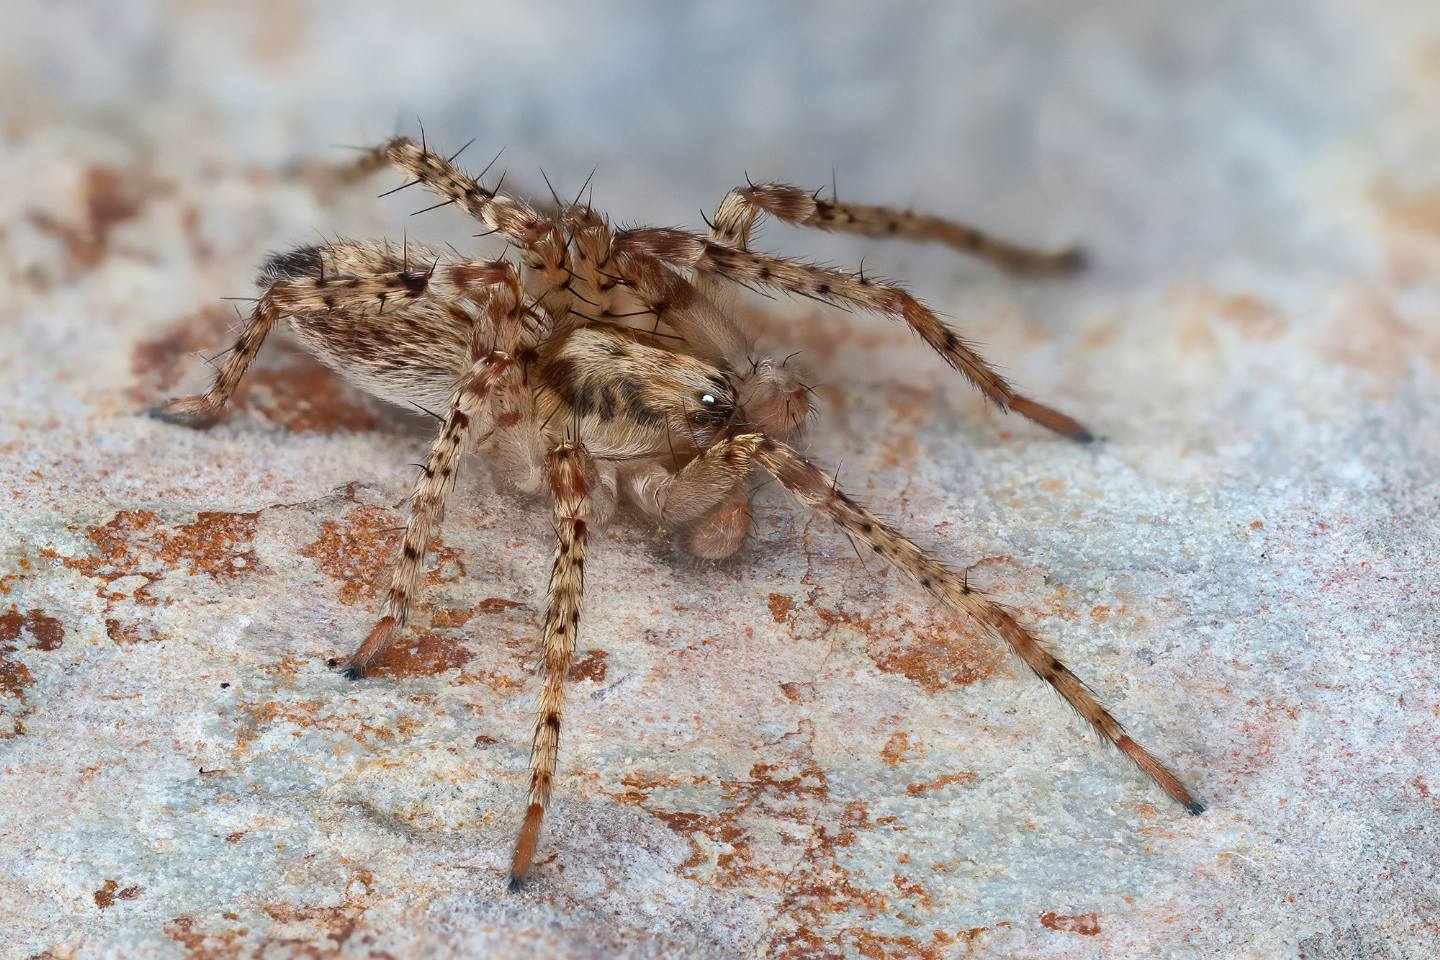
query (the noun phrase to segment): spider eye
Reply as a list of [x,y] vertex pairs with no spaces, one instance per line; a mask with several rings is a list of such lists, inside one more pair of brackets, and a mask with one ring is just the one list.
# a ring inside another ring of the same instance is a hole
[[711,394],[707,393],[700,396],[700,402],[707,406],[712,406],[717,402],[715,397]]

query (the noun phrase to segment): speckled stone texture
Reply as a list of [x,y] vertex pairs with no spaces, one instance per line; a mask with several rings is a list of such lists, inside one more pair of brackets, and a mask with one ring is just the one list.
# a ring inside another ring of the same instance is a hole
[[[1432,957],[1440,940],[1437,555],[1440,551],[1440,8],[1428,1],[980,3],[649,6],[407,4],[8,3],[0,68],[0,957]],[[477,242],[453,210],[407,219],[423,197],[320,190],[296,170],[404,128],[419,114],[433,143],[471,147],[476,168],[504,145],[513,183],[576,188],[596,163],[595,202],[622,220],[691,224],[743,175],[838,186],[842,197],[926,207],[1038,242],[1085,241],[1095,266],[1077,279],[1025,283],[941,251],[766,230],[760,244],[902,277],[972,335],[1027,391],[1081,416],[1103,439],[1078,447],[993,411],[900,327],[800,303],[752,301],[759,347],[805,365],[824,404],[806,448],[858,492],[1011,606],[1210,804],[1198,819],[1176,810],[1013,659],[768,487],[759,496],[753,543],[720,567],[685,561],[662,532],[632,516],[593,538],[586,617],[568,702],[560,784],[531,886],[508,895],[502,874],[520,812],[549,541],[543,504],[498,491],[483,462],[468,464],[435,554],[413,633],[370,680],[349,684],[325,665],[365,636],[429,421],[369,402],[276,337],[223,425],[198,433],[144,417],[147,404],[202,383],[251,278],[264,252],[335,233]]]

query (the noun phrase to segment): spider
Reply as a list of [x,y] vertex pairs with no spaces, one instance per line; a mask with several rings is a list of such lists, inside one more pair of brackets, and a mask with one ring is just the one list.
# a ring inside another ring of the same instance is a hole
[[882,279],[750,251],[749,237],[760,215],[819,230],[939,242],[1020,272],[1077,267],[1079,251],[1041,252],[1017,246],[939,217],[832,200],[781,183],[749,184],[725,195],[703,235],[674,229],[615,230],[587,201],[534,202],[485,187],[420,139],[393,138],[335,172],[348,182],[392,166],[423,186],[506,240],[519,260],[475,260],[422,245],[340,240],[271,256],[260,269],[258,299],[206,392],[168,401],[158,415],[190,424],[217,417],[278,319],[284,317],[301,343],[340,375],[382,400],[446,410],[416,482],[381,616],[357,650],[339,665],[349,678],[360,678],[405,627],[420,584],[424,557],[440,522],[464,453],[488,453],[517,488],[550,493],[555,541],[542,635],[541,690],[530,755],[529,791],[510,866],[509,887],[518,889],[532,863],[555,777],[564,687],[580,624],[588,532],[609,520],[623,498],[677,533],[681,547],[698,558],[721,559],[738,551],[752,525],[748,477],[758,465],[802,504],[829,519],[955,612],[966,614],[1007,645],[1107,740],[1192,815],[1204,809],[1174,774],[1132,739],[1080,681],[1003,607],[969,586],[965,577],[878,518],[789,444],[815,411],[810,392],[786,363],[753,358],[735,310],[738,285],[802,295],[840,307],[862,309],[903,321],[995,404],[1079,442],[1092,438],[1074,419],[1016,392],[961,336],[906,290]]

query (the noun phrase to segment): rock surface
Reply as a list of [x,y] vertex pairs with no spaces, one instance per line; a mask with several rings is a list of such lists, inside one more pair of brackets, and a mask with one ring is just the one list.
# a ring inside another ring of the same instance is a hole
[[[907,5],[886,18],[842,5],[643,7],[607,18],[578,3],[457,14],[455,4],[415,0],[382,13],[336,3],[12,5],[0,45],[0,184],[0,956],[1431,957],[1440,934],[1440,662],[1440,532],[1440,17],[1434,3],[1278,2]],[[769,486],[760,496],[754,543],[724,566],[687,563],[655,527],[631,517],[595,537],[580,655],[569,694],[560,783],[532,884],[508,895],[502,873],[520,811],[549,543],[541,505],[505,492],[474,462],[447,517],[414,630],[372,679],[349,684],[325,665],[368,630],[428,420],[374,404],[277,339],[222,426],[196,433],[144,417],[148,404],[201,382],[234,317],[219,296],[244,293],[263,252],[330,233],[469,241],[473,228],[450,210],[406,220],[420,198],[314,190],[292,167],[336,141],[372,142],[418,112],[432,140],[506,152],[516,181],[576,187],[598,161],[595,202],[623,220],[694,223],[742,173],[819,185],[836,169],[841,196],[935,208],[1033,241],[1085,240],[1096,266],[1075,280],[1023,283],[932,249],[851,243],[771,227],[761,243],[898,275],[958,321],[1028,391],[1081,415],[1104,439],[1076,447],[990,410],[906,332],[877,319],[756,300],[755,332],[763,350],[801,355],[825,406],[806,448],[847,483],[1017,611],[1210,805],[1204,817],[1183,816],[971,624],[954,620]]]

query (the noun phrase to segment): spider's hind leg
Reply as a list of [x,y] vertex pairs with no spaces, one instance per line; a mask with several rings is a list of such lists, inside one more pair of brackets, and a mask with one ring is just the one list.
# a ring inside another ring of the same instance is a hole
[[[333,245],[303,247],[271,257],[262,267],[259,280],[262,290],[232,347],[226,353],[209,388],[202,393],[174,398],[151,412],[161,419],[192,425],[204,425],[216,419],[233,395],[277,320],[284,315],[376,311],[418,300],[430,294],[431,273],[422,264],[413,269],[401,264],[374,264],[374,270],[353,270],[360,251],[379,251],[384,247],[343,241]],[[337,262],[347,267],[345,272],[336,269]]]

